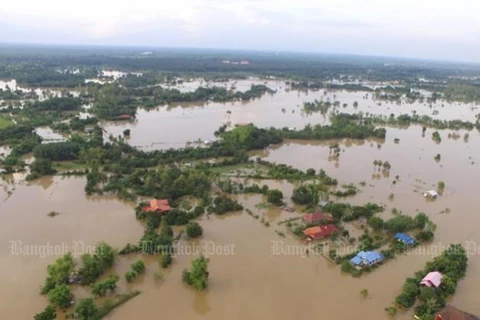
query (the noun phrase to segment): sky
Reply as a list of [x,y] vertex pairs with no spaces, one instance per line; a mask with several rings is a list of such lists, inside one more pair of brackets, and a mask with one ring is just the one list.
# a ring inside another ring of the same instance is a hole
[[480,1],[476,0],[293,0],[86,0],[79,1],[62,0],[0,0],[0,42],[56,44],[70,44],[213,48],[355,54],[461,61],[480,62],[480,20],[476,17],[480,11]]

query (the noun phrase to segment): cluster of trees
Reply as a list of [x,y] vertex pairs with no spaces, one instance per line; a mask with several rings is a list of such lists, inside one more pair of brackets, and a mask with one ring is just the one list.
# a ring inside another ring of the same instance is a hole
[[26,104],[26,108],[30,108],[35,111],[54,111],[59,112],[66,111],[70,111],[79,109],[82,103],[82,101],[79,97],[75,97],[71,95],[68,95],[64,97],[55,97],[41,101],[36,101],[30,104]]
[[140,105],[140,101],[136,100],[134,96],[128,94],[128,91],[122,88],[117,84],[107,84],[95,93],[94,98],[93,112],[101,119],[116,120],[118,116],[125,115],[134,117],[138,106]]
[[182,278],[184,282],[191,286],[200,291],[205,290],[208,286],[208,279],[209,275],[208,268],[208,264],[209,260],[203,256],[201,256],[191,261],[193,262],[190,270],[185,269],[182,274]]
[[428,240],[433,238],[433,234],[435,229],[435,225],[431,221],[425,213],[421,212],[413,217],[402,214],[395,215],[395,216],[384,222],[383,227],[388,231],[392,233],[403,232],[410,230],[417,229],[421,230],[422,233],[420,237],[429,239],[422,239],[424,240]]
[[[112,266],[115,258],[115,250],[105,243],[101,242],[96,247],[95,255],[86,254],[81,257],[82,264],[77,274],[75,271],[75,262],[71,254],[68,253],[58,259],[52,264],[47,267],[47,276],[41,289],[41,293],[47,296],[51,306],[46,308],[43,312],[36,315],[35,319],[40,320],[55,319],[55,314],[51,309],[57,307],[63,309],[69,308],[73,302],[73,295],[68,284],[78,281],[82,284],[91,284],[108,268]],[[114,290],[118,279],[113,276],[111,276],[106,279],[96,283],[92,286],[92,290],[95,295],[102,296],[109,290]]]
[[28,137],[35,135],[33,126],[23,125],[17,125],[13,126],[8,126],[0,129],[0,145],[17,143],[23,140]]
[[35,157],[41,159],[45,159],[55,161],[64,161],[73,160],[77,159],[80,151],[80,146],[70,141],[64,142],[48,143],[37,145],[33,150]]
[[[159,88],[155,88],[149,93],[153,95],[153,103],[156,105],[167,104],[173,102],[207,101],[224,102],[238,100],[249,100],[260,97],[266,93],[273,93],[273,90],[264,85],[252,85],[249,90],[245,91],[245,92],[229,90],[223,87],[200,87],[191,92],[182,92],[176,89]],[[150,89],[142,89],[145,91]]]
[[51,128],[57,131],[63,132],[67,133],[73,131],[77,131],[81,132],[85,131],[86,126],[89,125],[96,125],[98,122],[98,118],[94,117],[90,117],[83,119],[77,116],[76,116],[72,118],[67,122],[59,122],[51,125]]
[[438,131],[436,131],[432,133],[432,140],[433,140],[438,143],[442,142],[441,141],[441,137]]
[[262,194],[266,196],[269,203],[280,206],[283,205],[283,194],[280,190],[276,189],[270,189],[266,184],[261,187],[257,184],[249,185],[251,186],[246,186],[242,183],[236,183],[230,179],[226,179],[218,182],[219,188],[224,192],[232,194],[233,193],[255,193]]
[[209,176],[207,171],[193,170],[182,170],[174,166],[165,166],[156,170],[140,169],[133,170],[130,174],[115,174],[109,177],[108,181],[103,190],[106,192],[113,192],[118,193],[130,190],[137,195],[145,196],[162,199],[176,200],[183,196],[189,195],[201,198],[207,197],[210,191],[212,178]]
[[323,115],[326,115],[328,111],[332,106],[333,105],[330,101],[326,101],[320,100],[315,99],[314,102],[306,102],[303,104],[303,108],[305,112],[310,113],[315,112],[319,112]]
[[336,221],[352,221],[362,217],[369,219],[371,217],[375,214],[383,211],[383,207],[380,206],[374,203],[367,203],[362,206],[353,206],[348,203],[334,203],[332,202],[323,207],[323,210],[332,214],[333,219]]
[[207,208],[208,212],[212,212],[220,215],[229,212],[243,210],[243,207],[240,203],[225,196],[218,196],[213,199],[213,204]]
[[349,196],[354,195],[358,192],[358,188],[352,184],[348,184],[350,185],[343,185],[342,188],[344,189],[332,191],[332,194],[338,197],[345,197]]
[[371,114],[367,116],[362,113],[350,115],[358,120],[360,120],[364,123],[369,124],[399,126],[421,125],[424,127],[423,132],[429,127],[439,129],[452,129],[456,130],[463,129],[471,130],[475,128],[480,129],[480,124],[477,122],[471,122],[459,120],[445,120],[435,119],[426,115],[420,115],[416,114],[412,115],[407,114],[403,114],[396,117],[393,113],[388,116],[377,115]]
[[127,282],[131,282],[139,275],[145,272],[145,265],[143,261],[144,260],[138,260],[131,264],[131,270],[127,271],[125,274],[125,278]]
[[373,163],[375,169],[378,168],[380,170],[382,168],[387,171],[391,169],[391,164],[387,161],[378,160],[374,160]]
[[118,280],[119,280],[119,276],[115,274],[108,275],[105,279],[92,284],[92,292],[95,296],[100,297],[102,297],[106,295],[108,291],[112,292],[116,289]]
[[94,256],[88,253],[81,256],[81,266],[78,271],[78,275],[82,284],[86,285],[94,283],[104,272],[114,264],[116,253],[114,249],[104,242],[100,242],[96,247]]
[[[312,127],[311,125],[307,125],[303,130],[291,131],[286,129],[281,130],[283,138],[294,139],[322,140],[331,139],[338,139],[349,138],[356,139],[377,138],[384,139],[386,136],[386,130],[383,128],[375,128],[372,124],[363,123],[358,119],[347,114],[336,114],[331,116],[331,125],[322,126],[317,124]],[[270,130],[281,131],[277,129],[272,129]]]
[[[446,304],[445,299],[450,295],[454,294],[456,290],[457,282],[465,276],[468,262],[467,254],[464,248],[458,244],[453,244],[440,255],[434,258],[432,261],[428,262],[423,270],[416,272],[414,278],[407,278],[403,287],[402,293],[395,298],[395,303],[405,309],[408,309],[415,305],[418,297],[421,303],[415,308],[416,315],[423,319],[433,319],[434,314],[440,310]],[[443,274],[443,278],[440,287],[436,289],[425,287],[421,287],[420,283],[427,273],[437,271]]]
[[38,178],[42,176],[55,174],[56,170],[53,168],[52,163],[50,160],[47,159],[37,158],[30,166],[31,173],[28,175],[26,179],[29,180],[33,180]]

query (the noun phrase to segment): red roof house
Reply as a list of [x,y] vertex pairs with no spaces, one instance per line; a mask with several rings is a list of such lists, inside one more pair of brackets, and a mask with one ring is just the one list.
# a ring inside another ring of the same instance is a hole
[[479,318],[475,316],[459,310],[452,306],[448,305],[437,313],[435,316],[435,320],[479,320],[480,318]]
[[306,236],[311,240],[316,240],[325,238],[329,236],[334,232],[339,230],[336,226],[332,224],[327,224],[329,225],[322,225],[308,228],[303,231],[305,235]]
[[303,217],[303,222],[307,224],[318,223],[325,222],[329,222],[333,221],[333,219],[332,215],[326,213],[317,212],[313,213],[305,214]]
[[147,212],[155,212],[164,213],[173,210],[173,208],[169,206],[169,201],[166,199],[159,199],[161,200],[156,199],[152,199],[149,206],[142,207],[142,211]]

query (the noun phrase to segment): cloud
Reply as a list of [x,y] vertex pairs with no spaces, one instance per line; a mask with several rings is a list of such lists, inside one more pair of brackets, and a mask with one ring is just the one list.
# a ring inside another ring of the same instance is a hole
[[473,0],[440,1],[436,0],[337,0],[333,1],[315,0],[176,0],[169,1],[139,0],[88,0],[73,2],[54,0],[13,0],[1,4],[0,21],[4,26],[0,32],[2,41],[65,43],[96,43],[129,45],[190,46],[284,50],[315,50],[346,53],[370,53],[390,55],[402,54],[429,57],[448,56],[454,59],[478,59],[471,50],[480,50],[478,39],[480,25],[477,21],[476,12],[480,11],[480,2]]

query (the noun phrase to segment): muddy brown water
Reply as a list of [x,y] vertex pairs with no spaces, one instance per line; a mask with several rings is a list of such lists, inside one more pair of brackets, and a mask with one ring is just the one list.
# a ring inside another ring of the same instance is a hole
[[[148,272],[129,285],[122,277],[137,256],[119,257],[113,271],[121,275],[118,292],[136,289],[141,290],[142,294],[115,310],[107,319],[148,319],[160,316],[171,319],[291,319],[296,317],[335,319],[388,319],[384,310],[401,290],[404,279],[423,267],[426,261],[452,242],[472,241],[473,245],[480,242],[478,206],[476,185],[480,178],[477,168],[480,158],[479,133],[471,130],[468,142],[463,141],[464,130],[457,131],[461,137],[457,140],[447,138],[448,130],[440,131],[443,141],[439,144],[432,141],[430,128],[422,138],[421,126],[412,126],[408,129],[388,128],[386,142],[370,141],[354,141],[350,140],[319,142],[289,141],[252,155],[304,169],[324,169],[342,184],[365,182],[356,196],[345,199],[331,199],[361,204],[369,201],[385,204],[387,210],[381,215],[387,218],[394,207],[409,215],[424,210],[437,225],[435,241],[422,252],[401,256],[358,279],[342,274],[338,267],[317,254],[306,257],[291,252],[298,242],[289,235],[282,239],[274,230],[285,231],[277,222],[300,215],[275,209],[258,209],[255,205],[264,201],[261,195],[238,196],[242,203],[271,224],[269,228],[246,213],[204,217],[199,221],[205,230],[204,237],[196,241],[181,240],[178,247],[185,249],[175,257],[173,265],[164,272],[164,281],[154,281],[154,274],[159,270],[157,257],[144,257]],[[46,250],[72,251],[78,256],[102,240],[118,248],[129,242],[136,243],[143,233],[143,227],[135,218],[132,205],[107,196],[88,197],[84,195],[85,178],[46,178],[27,184],[14,180],[22,177],[18,176],[4,182],[0,192],[0,311],[14,319],[30,319],[48,303],[38,292],[46,274],[46,266],[59,256]],[[214,139],[212,132],[224,123],[253,122],[259,126],[300,127],[308,123],[328,123],[328,118],[319,114],[305,115],[296,106],[323,96],[323,92],[299,92],[283,90],[247,103],[191,105],[139,112],[136,123],[106,123],[107,132],[119,134],[127,127],[132,129],[131,144],[141,146],[182,146],[188,141],[199,139]],[[470,246],[469,270],[450,303],[473,313],[480,314],[480,247]],[[198,253],[210,253],[210,275],[209,290],[197,292],[181,283],[181,271],[188,266],[195,247]],[[436,188],[438,180],[446,181],[445,193],[435,201],[425,201],[421,192]],[[259,181],[281,190],[288,199],[294,187],[286,181]],[[370,107],[377,113],[405,112],[406,105],[383,105]],[[388,177],[373,169],[374,159],[391,162],[392,167]],[[444,109],[461,112],[472,122],[475,111],[464,105],[453,105]],[[342,151],[338,160],[329,158],[329,144],[339,142]],[[362,109],[362,93],[345,93],[345,98],[337,96],[337,101],[358,100]],[[74,288],[76,298],[88,296],[88,288]],[[411,313],[399,313],[397,319],[411,319]],[[430,114],[432,109],[419,105],[415,109]],[[54,218],[46,216],[51,210],[62,213]],[[273,255],[272,246],[283,249],[281,254]],[[363,299],[360,293],[361,289],[367,289],[370,295]],[[448,113],[440,110],[439,118],[448,118]],[[438,152],[442,158],[438,164],[433,158]],[[32,253],[24,251],[34,247],[41,251]],[[400,182],[391,183],[398,174]]]
[[[434,105],[418,102],[410,103],[403,100],[401,104],[376,100],[371,93],[361,92],[352,92],[337,90],[328,90],[326,94],[324,90],[310,91],[290,90],[284,82],[278,81],[244,80],[240,82],[219,83],[227,87],[235,85],[245,89],[251,85],[264,83],[277,91],[273,94],[267,94],[255,100],[224,103],[206,102],[173,103],[168,106],[160,106],[154,109],[148,110],[138,109],[136,121],[106,122],[101,123],[106,132],[115,136],[122,135],[125,129],[131,129],[131,135],[127,140],[130,144],[145,150],[176,148],[184,147],[188,142],[210,140],[215,140],[214,131],[224,124],[232,125],[244,123],[253,123],[259,127],[283,127],[300,129],[309,124],[329,124],[329,115],[323,115],[318,112],[308,114],[303,111],[303,102],[313,102],[315,99],[333,102],[340,101],[340,107],[331,108],[329,112],[335,109],[339,112],[352,113],[361,112],[384,116],[416,113],[420,115],[427,115],[433,118],[450,120],[457,119],[475,122],[475,115],[479,113],[478,106],[472,103],[449,102],[439,101]],[[177,86],[185,91],[191,91],[202,85],[203,81],[194,81]],[[356,109],[353,105],[355,100],[359,104]],[[347,106],[343,107],[344,102]]]

